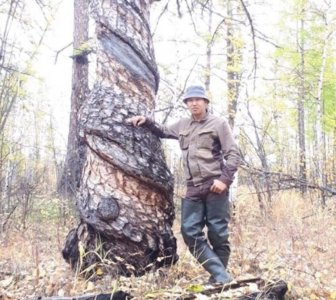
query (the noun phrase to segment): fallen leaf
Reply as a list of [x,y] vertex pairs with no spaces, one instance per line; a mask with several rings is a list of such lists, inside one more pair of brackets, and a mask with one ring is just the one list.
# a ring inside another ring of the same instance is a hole
[[87,284],[86,290],[89,291],[91,291],[95,289],[95,286],[93,282],[91,281],[90,280]]
[[193,284],[187,287],[187,291],[195,293],[199,293],[203,291],[204,291],[204,286],[200,284]]
[[7,288],[13,281],[13,276],[11,276],[1,281],[0,282],[0,286],[4,288]]
[[97,268],[96,273],[96,275],[100,276],[104,275],[104,273],[102,269],[103,268]]

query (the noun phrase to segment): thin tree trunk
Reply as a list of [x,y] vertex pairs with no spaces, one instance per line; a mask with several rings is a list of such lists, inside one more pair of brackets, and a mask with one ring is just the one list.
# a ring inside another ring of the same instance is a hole
[[[81,119],[81,131],[88,149],[77,204],[82,223],[68,235],[63,255],[74,267],[79,263],[82,270],[90,266],[89,273],[94,273],[95,268],[99,266],[110,272],[127,276],[132,274],[141,275],[150,270],[177,262],[176,243],[171,227],[174,219],[173,196],[173,182],[172,177],[165,163],[160,141],[145,128],[136,129],[124,121],[129,117],[136,115],[148,115],[154,108],[154,100],[158,87],[159,77],[155,61],[149,25],[150,1],[109,1],[93,0],[92,5],[92,15],[96,23],[97,55],[96,81],[90,97],[83,105],[80,115]],[[85,250],[87,255],[81,255]]]
[[[207,59],[206,65],[205,80],[205,88],[208,93],[210,90],[211,70],[211,66],[212,46],[212,41],[213,40],[209,39],[207,45],[206,57]],[[212,31],[212,1],[209,1],[208,5],[209,7],[208,14],[208,32],[211,33]]]
[[[332,168],[333,170],[331,178],[331,182],[333,182],[333,183],[332,187],[336,188],[336,126],[333,131],[333,148],[331,152],[333,154],[332,157]],[[334,99],[335,104],[336,106],[336,99]]]
[[[247,107],[247,111],[248,115],[252,122],[255,135],[256,143],[257,147],[256,148],[256,154],[257,154],[261,164],[263,172],[264,177],[262,179],[261,177],[262,185],[266,188],[268,204],[269,202],[270,204],[272,200],[271,185],[270,180],[268,174],[269,170],[269,166],[267,160],[264,145],[259,135],[256,122],[250,110],[249,105]],[[259,195],[258,193],[258,197],[259,199]],[[257,186],[256,183],[255,186]]]
[[299,176],[301,180],[302,184],[301,189],[301,193],[307,193],[307,186],[306,181],[307,183],[306,157],[305,134],[305,106],[304,108],[305,100],[305,64],[304,41],[304,18],[303,16],[304,12],[304,8],[302,8],[302,15],[300,21],[300,29],[298,33],[300,37],[299,38],[300,42],[298,42],[299,46],[300,60],[300,67],[299,74],[300,82],[299,93],[299,97],[297,105],[298,113],[298,124],[299,146]]
[[80,178],[85,158],[86,149],[85,144],[81,139],[79,135],[79,126],[78,113],[88,95],[88,63],[87,52],[89,17],[89,0],[74,0],[74,39],[73,44],[74,48],[72,82],[71,107],[68,140],[66,157],[62,176],[60,180],[58,190],[61,195],[66,198],[74,198],[80,183]]
[[[227,85],[228,121],[233,130],[235,123],[235,118],[237,111],[237,107],[239,92],[239,79],[240,75],[237,70],[238,61],[240,56],[240,50],[234,44],[234,39],[239,37],[236,36],[238,32],[235,30],[235,26],[232,21],[229,20],[227,23],[227,34],[226,38],[227,50]],[[234,19],[233,15],[234,5],[231,0],[227,0],[227,14],[230,19]]]
[[[317,104],[316,115],[317,113],[316,128],[316,139],[315,144],[317,147],[315,150],[317,161],[318,180],[318,184],[325,187],[327,186],[326,165],[326,146],[325,135],[324,130],[322,125],[323,123],[323,117],[324,113],[323,106],[322,94],[323,90],[324,74],[325,70],[327,57],[328,39],[330,35],[328,33],[327,36],[324,40],[322,55],[322,62],[319,75],[317,95],[316,100]],[[322,190],[321,195],[322,204],[325,205],[325,201],[326,197],[324,192]]]

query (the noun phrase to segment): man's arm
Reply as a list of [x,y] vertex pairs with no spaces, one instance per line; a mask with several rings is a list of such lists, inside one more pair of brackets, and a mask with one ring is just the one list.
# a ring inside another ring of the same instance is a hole
[[168,126],[162,125],[157,123],[153,120],[147,117],[141,116],[135,116],[126,120],[126,122],[131,123],[134,125],[132,126],[138,127],[143,126],[148,128],[152,133],[161,138],[165,138],[178,139],[180,123],[180,121]]
[[228,188],[234,180],[234,176],[241,162],[241,159],[238,147],[235,141],[230,127],[226,120],[223,120],[218,131],[218,134],[221,145],[223,156],[226,162],[225,163],[222,171],[222,175],[220,176],[219,180],[226,184]]

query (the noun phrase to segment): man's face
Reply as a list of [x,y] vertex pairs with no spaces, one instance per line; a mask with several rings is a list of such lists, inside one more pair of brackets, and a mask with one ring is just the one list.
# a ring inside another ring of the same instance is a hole
[[195,97],[193,98],[189,98],[186,100],[186,104],[192,115],[197,116],[201,116],[205,114],[207,109],[208,103],[204,98]]

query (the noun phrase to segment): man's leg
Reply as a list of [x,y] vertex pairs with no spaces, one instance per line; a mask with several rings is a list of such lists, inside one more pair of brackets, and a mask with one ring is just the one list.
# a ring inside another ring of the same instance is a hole
[[182,200],[181,227],[182,236],[190,251],[210,274],[214,278],[215,282],[225,283],[231,280],[226,271],[224,266],[218,257],[210,247],[208,244],[203,232],[203,229],[205,225],[205,203],[202,199],[192,200],[186,198]]
[[209,241],[213,248],[213,250],[218,256],[226,269],[228,264],[230,254],[229,233],[228,225],[230,220],[230,210],[229,193],[225,192],[221,194],[209,193],[206,199],[206,224],[208,228],[208,235]]

